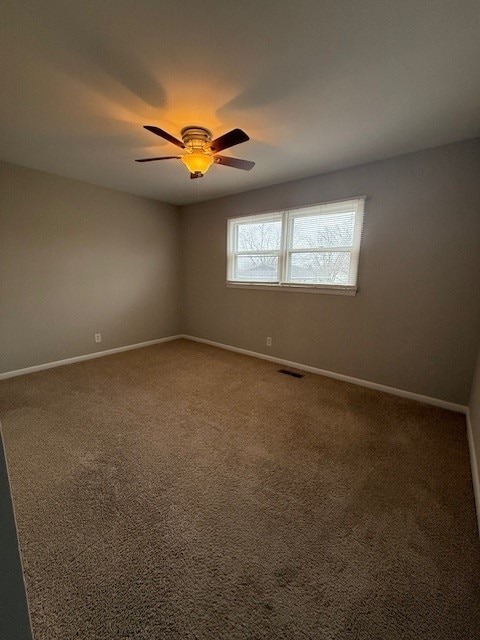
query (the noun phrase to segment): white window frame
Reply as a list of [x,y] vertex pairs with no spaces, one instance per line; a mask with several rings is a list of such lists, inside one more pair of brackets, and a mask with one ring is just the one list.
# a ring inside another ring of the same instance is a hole
[[[322,293],[338,295],[356,295],[358,288],[358,267],[366,197],[360,196],[346,199],[319,203],[312,205],[250,215],[237,216],[227,219],[227,275],[226,286],[232,288],[239,288],[257,290],[269,290],[292,291],[310,293]],[[325,213],[335,213],[336,205],[339,211],[352,204],[356,207],[355,216],[354,237],[352,246],[347,247],[295,249],[290,248],[290,240],[293,228],[294,218],[311,215],[318,210],[319,206],[327,208]],[[350,269],[349,280],[355,278],[355,284],[341,285],[287,282],[289,259],[290,253],[333,252],[348,252],[350,256]],[[280,250],[244,251],[233,251],[234,243],[234,235],[237,223],[282,220],[282,226]],[[278,255],[278,279],[270,281],[260,281],[252,282],[233,279],[235,257],[242,255],[266,255]]]

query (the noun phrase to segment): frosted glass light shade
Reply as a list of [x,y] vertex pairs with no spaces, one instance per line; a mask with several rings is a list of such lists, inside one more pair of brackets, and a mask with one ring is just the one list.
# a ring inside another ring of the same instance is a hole
[[181,160],[186,166],[191,173],[198,173],[205,174],[213,163],[213,157],[202,152],[194,151],[195,152],[185,154],[181,158]]

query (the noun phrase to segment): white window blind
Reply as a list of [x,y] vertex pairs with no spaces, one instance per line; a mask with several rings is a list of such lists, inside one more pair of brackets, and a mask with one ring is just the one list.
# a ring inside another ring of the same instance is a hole
[[254,285],[275,285],[283,287],[356,290],[358,265],[365,197],[264,214],[228,219],[227,274],[227,283],[240,283]]

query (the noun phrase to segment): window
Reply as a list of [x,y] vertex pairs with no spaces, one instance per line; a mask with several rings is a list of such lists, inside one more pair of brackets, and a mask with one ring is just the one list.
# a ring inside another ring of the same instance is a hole
[[265,288],[310,289],[329,292],[355,294],[357,285],[357,273],[365,197],[311,206],[284,211],[228,219],[227,276],[227,285],[261,287]]

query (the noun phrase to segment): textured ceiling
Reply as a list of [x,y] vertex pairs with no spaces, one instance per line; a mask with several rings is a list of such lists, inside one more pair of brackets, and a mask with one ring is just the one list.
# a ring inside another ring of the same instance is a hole
[[[480,135],[480,2],[476,0],[220,0],[186,1],[136,0],[68,1],[36,0],[2,0],[0,12],[0,159],[174,203],[182,204],[246,190]],[[257,166],[249,173],[215,165],[202,180],[190,181],[183,165],[176,161],[136,164],[134,158],[151,155],[170,155],[176,148],[142,129],[143,124],[158,125],[176,135],[187,124],[201,124],[219,135],[236,126],[245,130],[252,140],[224,153],[256,161]]]

